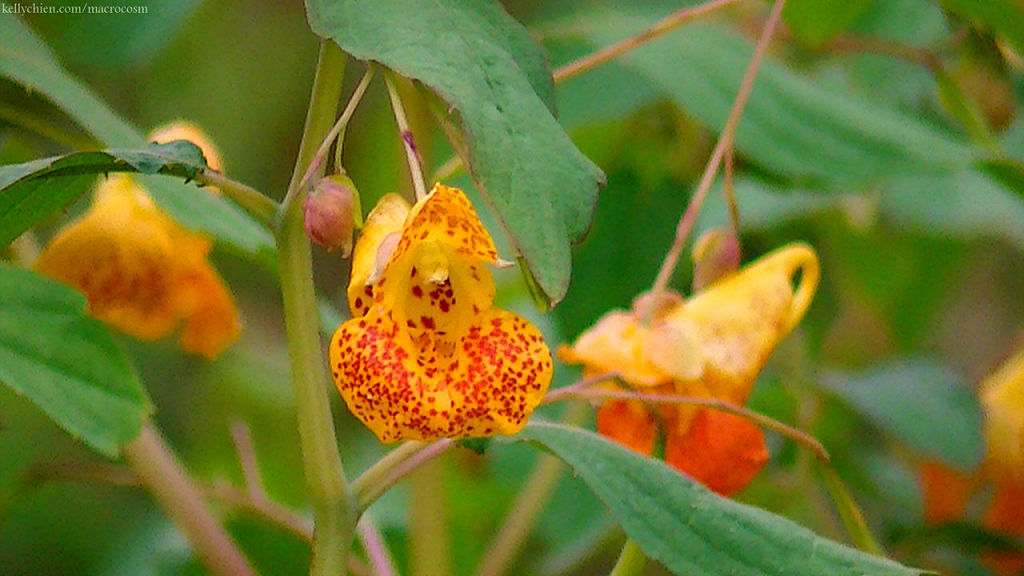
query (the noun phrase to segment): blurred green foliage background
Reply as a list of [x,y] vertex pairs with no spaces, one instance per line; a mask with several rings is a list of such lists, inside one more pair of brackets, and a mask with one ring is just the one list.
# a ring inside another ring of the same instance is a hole
[[[1019,343],[1024,315],[1024,203],[1021,193],[973,170],[909,169],[891,159],[911,152],[878,150],[878,162],[851,155],[797,169],[765,150],[801,150],[786,139],[795,125],[782,116],[761,118],[777,130],[741,141],[737,159],[737,185],[745,260],[792,240],[806,240],[820,252],[823,283],[805,321],[777,352],[754,391],[752,407],[812,433],[824,443],[884,545],[902,562],[972,574],[986,573],[976,558],[979,545],[944,539],[924,528],[915,467],[926,455],[881,424],[842,393],[844,385],[868,384],[880,364],[890,380],[908,382],[909,398],[896,418],[919,422],[941,437],[949,431],[921,408],[936,382],[920,379],[912,359],[928,359],[965,391],[942,413],[976,423],[979,410],[969,391]],[[201,125],[220,147],[228,175],[280,199],[291,174],[314,70],[318,41],[309,31],[301,1],[149,1],[147,15],[30,15],[25,20],[54,48],[66,67],[144,131],[180,117]],[[715,139],[714,112],[732,103],[727,87],[697,91],[712,78],[685,58],[663,75],[642,73],[646,65],[666,65],[652,54],[614,62],[559,85],[560,119],[578,144],[607,174],[591,233],[577,250],[569,297],[547,317],[536,312],[516,271],[499,272],[499,302],[539,322],[552,344],[570,341],[611,308],[623,308],[651,284]],[[181,537],[141,488],[116,484],[110,465],[63,433],[28,402],[0,387],[0,575],[161,575],[202,573]],[[270,496],[301,511],[305,494],[275,277],[228,253],[216,252],[216,263],[239,300],[246,327],[241,341],[214,364],[183,356],[169,340],[151,346],[122,338],[157,407],[156,421],[202,484],[242,481],[229,430],[235,420],[249,425]],[[1009,158],[1024,158],[1024,127],[1017,113],[1021,65],[993,47],[991,36],[926,0],[860,2],[839,26],[847,39],[872,38],[927,50],[937,49]],[[892,111],[968,150],[985,148],[943,101],[934,76],[927,68],[866,49],[867,43],[811,45],[806,41],[836,22],[807,23],[795,15],[773,46],[772,57],[808,83],[850,96],[862,109]],[[443,460],[455,573],[470,574],[537,456],[527,448],[503,446],[482,456],[462,450]],[[568,475],[562,481],[511,574],[589,574],[607,570],[624,538],[597,500]],[[555,67],[628,35],[677,8],[679,3],[653,2],[629,10],[610,2],[509,1],[505,5],[548,49]],[[808,454],[772,435],[772,462],[739,499],[788,516],[833,539],[847,538]],[[368,207],[385,192],[410,189],[384,86],[376,82],[348,130],[344,160]],[[0,79],[0,163],[20,162],[92,145],[86,136],[48,102]],[[257,518],[225,509],[233,532],[264,574],[302,574],[308,570],[307,544]],[[334,406],[346,469],[359,472],[385,451],[336,401]],[[402,485],[370,509],[404,567],[408,510]],[[316,249],[317,285],[323,296],[342,308],[347,262]],[[411,110],[427,164],[437,168],[451,152],[421,102]],[[751,1],[736,6],[714,21],[750,39],[763,21],[766,3]],[[700,230],[727,224],[725,205],[717,186],[699,221]],[[729,50],[689,48],[708,70],[728,68]],[[843,149],[825,126],[817,136],[823,149]],[[555,385],[573,382],[576,370],[560,366]],[[913,148],[925,168],[941,151]],[[23,121],[34,119],[60,138],[42,136]],[[659,79],[673,73],[686,80],[683,88],[668,86]],[[682,265],[674,285],[685,292],[690,273]],[[42,240],[65,221],[60,216],[39,231]],[[751,102],[774,97],[758,84]],[[350,65],[346,94],[359,78]],[[560,406],[541,412],[556,419]],[[673,37],[690,38],[685,26]],[[83,211],[85,198],[69,211]]]

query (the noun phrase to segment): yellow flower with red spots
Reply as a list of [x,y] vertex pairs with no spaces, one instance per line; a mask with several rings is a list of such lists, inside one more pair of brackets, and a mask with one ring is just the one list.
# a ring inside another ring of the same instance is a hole
[[[925,462],[921,471],[925,508],[925,520],[932,525],[960,520],[964,515],[971,499],[982,487],[992,485],[992,495],[980,524],[986,529],[1017,537],[1024,537],[1024,349],[1009,359],[982,383],[980,391],[981,401],[985,416],[986,455],[981,469],[968,476],[936,462]],[[1020,574],[1024,569],[1024,556],[1018,552],[1006,551],[985,554],[984,560],[995,573],[1006,576]]]
[[[754,381],[774,347],[800,321],[816,290],[819,269],[816,254],[807,246],[799,244],[779,249],[736,273],[724,277],[687,301],[670,294],[658,302],[640,298],[640,311],[612,311],[570,346],[562,346],[558,352],[562,361],[584,365],[584,378],[616,371],[630,387],[642,393],[719,399],[741,407],[746,402]],[[663,435],[666,462],[721,494],[729,495],[745,487],[769,458],[761,429],[739,416],[713,410],[682,405],[663,405],[653,414],[640,400],[606,401],[597,414],[597,431],[641,453],[652,454],[659,432]],[[800,271],[799,284],[794,289],[793,276]]]
[[411,209],[396,195],[386,195],[371,212],[355,246],[348,298],[353,317],[339,327],[331,340],[330,357],[332,376],[350,410],[384,442],[513,434],[520,430],[547,390],[553,372],[550,353],[538,329],[520,316],[492,306],[496,291],[487,265],[498,261],[495,245],[465,195],[458,189],[437,185]]
[[[143,340],[155,340],[168,335],[184,320],[180,341],[184,351],[214,358],[239,336],[240,330],[238,315],[231,295],[207,258],[212,246],[208,237],[186,230],[159,209],[133,176],[118,174],[104,179],[98,184],[91,207],[83,217],[64,228],[44,249],[35,265],[36,271],[76,288],[86,296],[90,314],[123,332]],[[161,143],[186,138],[200,145],[211,168],[220,168],[219,157],[207,139],[192,125],[180,123],[155,132],[151,138]]]

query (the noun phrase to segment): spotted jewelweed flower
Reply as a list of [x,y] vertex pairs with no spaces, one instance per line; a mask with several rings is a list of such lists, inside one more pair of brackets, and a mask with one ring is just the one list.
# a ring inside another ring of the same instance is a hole
[[[572,345],[559,347],[559,357],[569,363],[582,364],[585,378],[616,371],[630,388],[642,393],[719,399],[740,407],[745,403],[756,378],[776,344],[795,327],[803,315],[817,287],[819,267],[815,253],[807,245],[797,244],[781,248],[737,272],[725,276],[687,301],[671,293],[651,303],[650,296],[640,297],[634,311],[611,311]],[[653,453],[659,434],[664,438],[664,461],[720,494],[730,495],[744,488],[769,458],[762,431],[743,417],[706,408],[663,404],[653,413],[640,400],[606,401],[597,413],[598,432],[643,454]],[[801,279],[794,289],[793,278],[799,270]],[[618,387],[609,381],[605,386]]]
[[[207,258],[213,244],[207,237],[187,230],[161,211],[134,177],[122,173],[103,178],[97,185],[91,207],[82,217],[59,232],[42,251],[35,265],[38,272],[72,286],[87,297],[89,314],[127,334],[149,342],[167,336],[184,321],[179,343],[184,351],[214,358],[239,336],[241,328],[233,298]],[[206,137],[190,124],[178,123],[157,131],[150,138],[160,143],[186,138],[201,146],[211,168],[220,169],[219,156]]]
[[348,298],[353,318],[342,324],[332,338],[329,354],[333,379],[351,411],[384,442],[513,434],[520,430],[547,390],[553,372],[550,353],[538,329],[520,316],[492,306],[496,291],[487,265],[498,261],[495,245],[465,195],[458,189],[438,185],[411,209],[399,196],[386,195],[371,212],[355,246]]
[[[1020,350],[982,382],[980,390],[981,403],[985,414],[986,453],[981,469],[967,475],[934,461],[923,463],[921,477],[925,507],[925,519],[930,525],[962,520],[973,496],[984,487],[992,486],[992,494],[980,523],[985,529],[1016,537],[1024,537],[1024,350]],[[1017,575],[1024,571],[1024,555],[1011,551],[986,553],[982,558],[991,570],[1003,576]]]

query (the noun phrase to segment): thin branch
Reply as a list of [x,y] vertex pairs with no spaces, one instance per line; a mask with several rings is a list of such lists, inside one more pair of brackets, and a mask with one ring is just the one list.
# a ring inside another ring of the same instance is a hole
[[[703,201],[717,172],[726,151],[730,148],[743,110],[752,88],[754,80],[766,53],[773,32],[779,23],[785,0],[776,0],[742,80],[725,126],[714,149],[693,197],[678,224],[674,241],[662,264],[651,291],[653,303],[658,301],[658,296],[665,291],[678,262]],[[648,321],[654,310],[650,309],[643,314],[643,318]]]
[[[312,158],[302,177],[296,186],[290,188],[280,210],[282,214],[298,194],[309,185],[313,177],[321,168],[333,142],[338,139],[337,147],[341,149],[344,138],[343,134],[355,111],[369,86],[374,74],[375,66],[371,65],[366,70],[359,83],[354,90],[344,110],[327,134]],[[338,152],[338,159],[342,154]]]
[[458,155],[453,155],[435,171],[431,178],[431,182],[438,182],[443,181],[457,174],[464,166],[461,159]]
[[582,379],[570,385],[549,391],[542,399],[541,404],[547,404],[563,400],[574,396],[580,391],[602,382],[612,380],[610,381],[622,382],[622,377],[620,373],[612,371]]
[[427,193],[422,167],[422,162],[416,147],[415,142],[400,95],[394,83],[389,74],[385,74],[385,82],[397,125],[401,135],[408,165],[417,200],[421,200],[426,197]]
[[596,400],[631,400],[654,404],[686,405],[712,409],[742,417],[762,427],[776,432],[795,441],[809,449],[823,462],[830,462],[830,457],[827,451],[819,441],[804,432],[765,415],[718,399],[673,395],[651,394],[640,391],[612,390],[607,389],[576,389],[569,397]]
[[203,489],[204,493],[210,497],[224,503],[263,518],[283,528],[307,542],[312,543],[313,537],[313,522],[298,515],[289,509],[270,500],[265,496],[253,494],[250,490],[223,483],[216,483]]
[[253,498],[266,498],[266,493],[262,482],[257,459],[249,427],[243,420],[235,420],[231,426],[231,436],[239,461],[246,490]]
[[203,500],[200,492],[158,432],[151,424],[146,424],[136,439],[124,447],[124,456],[142,482],[185,535],[196,553],[213,575],[220,576],[255,576],[256,573],[226,530],[215,519]]
[[382,537],[372,518],[369,514],[364,514],[357,525],[357,533],[370,561],[374,576],[398,576],[392,556],[387,549]]
[[724,6],[737,2],[739,0],[713,0],[703,4],[682,9],[668,16],[649,28],[632,37],[626,39],[559,68],[553,74],[554,81],[557,83],[611,60],[684,24]]
[[360,514],[396,483],[418,467],[445,453],[456,445],[454,441],[446,438],[428,444],[408,442],[390,453],[353,481],[351,486],[356,499],[356,511]]
[[194,181],[200,185],[216,187],[262,223],[268,225],[272,224],[279,208],[279,204],[261,192],[245,184],[226,177],[222,174],[209,168],[205,168],[195,176]]

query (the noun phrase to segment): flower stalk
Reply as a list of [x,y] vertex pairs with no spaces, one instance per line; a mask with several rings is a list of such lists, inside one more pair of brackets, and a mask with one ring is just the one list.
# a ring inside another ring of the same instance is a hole
[[255,576],[256,573],[226,531],[211,514],[205,503],[199,490],[184,471],[159,433],[151,423],[144,426],[138,437],[124,447],[124,456],[139,478],[186,536],[195,552],[214,576]]
[[334,43],[324,40],[322,44],[309,108],[296,164],[288,193],[279,213],[280,220],[277,241],[280,264],[279,271],[292,376],[305,474],[313,513],[314,533],[311,576],[331,576],[345,573],[348,555],[354,535],[356,517],[354,504],[341,464],[329,403],[327,378],[318,329],[317,304],[312,278],[311,246],[304,230],[301,206],[306,191],[300,185],[320,143],[324,140],[333,123],[340,95],[346,56]]
[[[664,260],[651,291],[653,301],[657,301],[659,296],[665,291],[672,276],[703,202],[718,171],[724,157],[731,152],[734,136],[758,71],[766,53],[773,33],[777,27],[786,0],[777,0],[774,4],[744,75],[723,130],[708,162],[697,188],[678,225],[674,241]],[[654,309],[649,309],[642,315],[648,323],[653,315]]]

